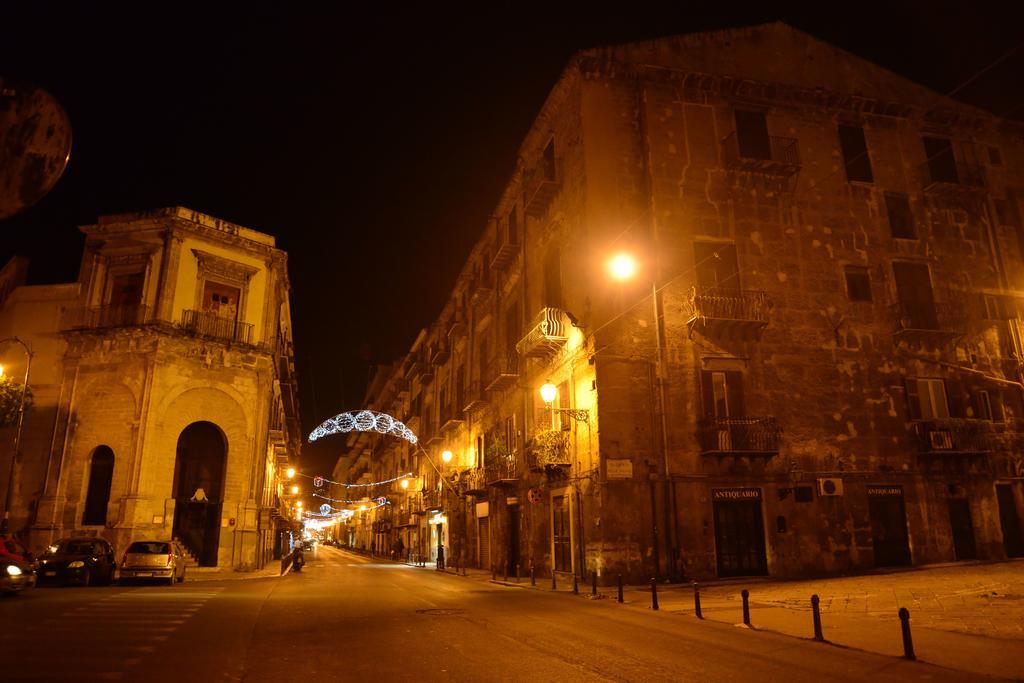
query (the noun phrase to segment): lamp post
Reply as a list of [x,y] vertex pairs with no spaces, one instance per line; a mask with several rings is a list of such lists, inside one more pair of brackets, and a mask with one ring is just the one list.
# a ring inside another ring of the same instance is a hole
[[[665,527],[664,531],[666,548],[670,554],[668,566],[669,574],[674,577],[679,575],[678,564],[678,551],[669,523],[670,499],[672,520],[677,523],[678,517],[675,507],[675,496],[671,488],[665,390],[665,364],[662,340],[664,332],[656,278],[651,276],[651,292],[656,342],[655,372],[659,411],[660,444],[662,453],[664,485]],[[613,256],[608,263],[609,274],[615,280],[622,282],[632,280],[639,270],[636,259],[628,253],[620,253]]]
[[[11,501],[14,484],[15,466],[19,451],[24,418],[24,408],[33,355],[28,345],[18,337],[11,337],[0,341],[0,345],[12,342],[18,344],[24,352],[26,357],[26,368],[19,400],[17,423],[14,445],[14,449],[11,460],[5,496],[4,515],[0,527],[0,533],[7,534],[9,530],[9,522]],[[0,376],[2,376],[2,368],[0,368]]]

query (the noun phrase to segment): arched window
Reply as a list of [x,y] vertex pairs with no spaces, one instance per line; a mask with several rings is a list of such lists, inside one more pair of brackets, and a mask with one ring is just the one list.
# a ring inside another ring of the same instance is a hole
[[107,508],[110,496],[115,457],[113,451],[108,446],[99,446],[94,450],[91,461],[88,483],[88,488],[82,522],[83,525],[105,525],[107,516]]

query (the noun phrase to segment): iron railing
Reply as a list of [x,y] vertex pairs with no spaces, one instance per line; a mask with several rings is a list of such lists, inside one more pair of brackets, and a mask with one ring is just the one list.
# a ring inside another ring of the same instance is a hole
[[767,143],[762,150],[742,149],[737,132],[732,132],[722,140],[723,155],[725,162],[728,166],[749,166],[753,163],[768,172],[777,171],[794,171],[800,167],[800,160],[798,140],[794,138],[775,136],[768,136]]
[[958,162],[953,163],[932,161],[923,163],[920,169],[920,175],[924,189],[937,189],[941,187],[953,188],[976,189],[987,187],[987,176],[985,167],[980,165]]
[[552,158],[544,160],[524,177],[524,211],[526,215],[536,218],[542,217],[562,185],[562,164],[561,159]]
[[721,287],[693,287],[688,302],[691,317],[713,320],[733,320],[766,323],[773,303],[764,291],[732,289]]
[[517,343],[516,348],[520,354],[527,357],[538,356],[550,356],[567,343],[567,316],[563,310],[551,307],[544,307],[538,314],[533,321],[527,334]]
[[569,445],[569,433],[559,430],[546,430],[538,433],[528,445],[528,462],[531,469],[541,469],[558,466],[572,466],[572,460]]
[[967,311],[965,303],[941,303],[935,302],[931,306],[923,305],[912,305],[904,303],[891,304],[890,309],[895,319],[896,332],[913,331],[925,331],[962,333],[966,330],[967,322]]
[[515,383],[518,378],[520,370],[520,359],[519,354],[510,350],[507,354],[497,356],[490,364],[487,375],[486,388],[491,391],[502,390]]
[[199,336],[247,344],[252,343],[254,325],[247,323],[239,322],[231,318],[220,317],[208,311],[192,310],[183,310],[181,328]]
[[489,485],[505,481],[511,481],[519,479],[519,471],[518,464],[514,455],[510,455],[485,463],[484,474],[485,483]]
[[65,314],[64,327],[68,329],[99,329],[140,326],[150,322],[150,308],[142,304],[129,304],[127,305],[107,305],[96,307],[80,307],[71,309]]
[[990,450],[989,436],[990,432],[989,423],[978,420],[947,418],[949,419],[917,421],[913,423],[913,428],[918,444],[919,452],[924,453],[984,453]]
[[711,454],[756,454],[769,455],[778,453],[781,429],[775,417],[748,418],[744,417],[716,417],[703,419],[698,422],[698,436],[702,453]]
[[459,489],[461,493],[468,494],[475,494],[480,493],[486,490],[486,484],[483,470],[478,468],[473,468],[463,473],[459,482]]
[[467,412],[480,408],[489,404],[489,397],[484,383],[480,381],[472,381],[467,388],[463,410]]

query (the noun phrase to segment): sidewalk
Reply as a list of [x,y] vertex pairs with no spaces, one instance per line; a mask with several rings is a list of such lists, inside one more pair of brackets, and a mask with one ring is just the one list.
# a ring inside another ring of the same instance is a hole
[[231,568],[207,567],[191,567],[186,570],[186,583],[229,580],[250,579],[280,577],[280,560],[273,560],[262,569],[248,572],[235,570]]
[[[700,588],[703,619],[742,626],[742,588],[750,590],[751,628],[807,639],[814,638],[810,595],[819,594],[824,638],[829,644],[898,657],[904,655],[898,611],[901,606],[910,610],[914,647],[918,660],[970,673],[1024,681],[1024,562],[1013,561],[996,564],[960,565],[916,569],[898,573],[797,581],[756,580]],[[695,620],[692,587],[687,585],[658,585],[659,610]],[[651,609],[650,587],[629,586],[624,589],[625,608]],[[503,581],[499,575],[496,584],[550,591],[550,576],[537,577],[537,586],[531,587],[529,579]],[[488,571],[468,569],[467,577],[481,581],[491,581]],[[597,597],[615,602],[615,587],[600,587]],[[557,592],[572,593],[572,580],[559,580]],[[580,582],[579,597],[590,598],[591,584]]]

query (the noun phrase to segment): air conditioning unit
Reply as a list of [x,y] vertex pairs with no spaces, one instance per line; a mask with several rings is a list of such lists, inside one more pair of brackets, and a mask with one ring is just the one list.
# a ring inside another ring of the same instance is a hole
[[932,449],[936,451],[953,449],[953,442],[951,432],[944,430],[934,430],[929,432],[929,441]]
[[818,486],[818,490],[819,496],[839,496],[843,495],[843,480],[839,478],[820,478],[817,480]]

